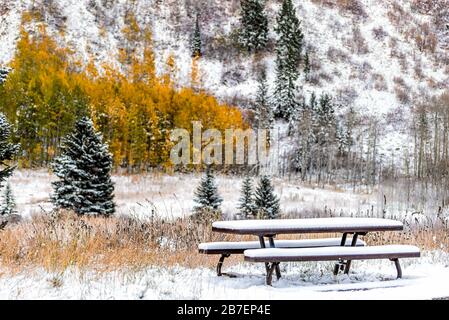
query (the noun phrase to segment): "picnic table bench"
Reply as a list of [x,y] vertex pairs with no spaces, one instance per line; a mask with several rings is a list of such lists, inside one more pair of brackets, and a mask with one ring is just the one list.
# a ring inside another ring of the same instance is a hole
[[[230,274],[222,272],[222,268],[225,258],[229,257],[233,254],[244,254],[245,250],[256,249],[260,249],[261,245],[259,241],[243,241],[241,242],[219,242],[203,243],[199,245],[199,252],[203,254],[216,255],[221,255],[216,268],[217,276],[230,275]],[[341,246],[341,238],[327,238],[325,239],[316,239],[294,240],[276,240],[276,248],[308,248],[331,247]],[[356,246],[366,246],[365,242],[361,240],[357,240]],[[350,247],[352,244],[352,239],[347,238],[345,245]],[[265,241],[264,247],[269,247],[271,246],[269,242]]]
[[[199,249],[200,253],[209,254],[221,254],[217,267],[217,275],[222,275],[221,269],[224,259],[232,254],[244,254],[246,261],[265,263],[267,284],[271,285],[272,274],[275,270],[278,280],[281,276],[279,265],[281,262],[298,261],[323,261],[334,260],[338,261],[334,269],[335,276],[340,270],[349,273],[352,260],[371,259],[389,259],[394,261],[399,279],[402,275],[398,258],[405,258],[420,257],[419,248],[412,246],[384,246],[366,247],[366,243],[357,238],[371,232],[396,231],[403,231],[403,223],[393,220],[369,218],[319,218],[315,219],[256,220],[221,221],[213,223],[212,230],[216,232],[241,235],[253,235],[258,237],[260,241],[234,242],[221,242],[200,244]],[[295,240],[283,240],[275,241],[276,235],[289,234],[309,234],[312,233],[342,233],[342,238]],[[352,238],[347,237],[352,234]]]

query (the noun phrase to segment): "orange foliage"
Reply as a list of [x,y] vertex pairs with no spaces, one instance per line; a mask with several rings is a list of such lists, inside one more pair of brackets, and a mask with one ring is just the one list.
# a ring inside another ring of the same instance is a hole
[[151,33],[148,29],[140,28],[134,16],[128,16],[123,31],[126,41],[119,53],[120,69],[110,65],[104,65],[99,68],[92,62],[82,67],[74,61],[69,50],[58,47],[55,41],[42,29],[33,37],[23,30],[18,45],[16,57],[12,64],[13,70],[4,88],[0,88],[0,107],[7,109],[6,114],[18,128],[30,126],[27,130],[21,130],[19,139],[26,152],[24,164],[44,164],[57,154],[61,139],[70,130],[76,118],[86,113],[91,115],[96,126],[101,132],[108,143],[116,165],[123,166],[131,170],[140,170],[156,166],[166,167],[171,165],[169,157],[172,144],[169,139],[171,129],[178,128],[192,129],[192,121],[201,121],[204,128],[215,128],[223,131],[228,128],[239,128],[245,126],[241,113],[237,108],[221,104],[211,95],[191,88],[176,88],[177,67],[174,56],[170,55],[167,60],[164,74],[159,78],[156,74]]

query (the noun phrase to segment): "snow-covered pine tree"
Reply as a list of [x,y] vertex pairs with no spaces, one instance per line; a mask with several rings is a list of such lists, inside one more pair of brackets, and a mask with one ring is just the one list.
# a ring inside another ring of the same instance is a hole
[[81,215],[86,214],[96,214],[106,216],[110,216],[115,212],[114,195],[114,187],[111,180],[112,160],[112,155],[109,153],[107,144],[103,143],[101,134],[95,131],[92,120],[87,117],[83,117],[75,123],[75,127],[72,133],[64,138],[61,150],[61,155],[56,159],[52,165],[54,172],[59,179],[58,181],[52,183],[54,190],[52,196],[52,200],[56,207],[72,210]]
[[10,71],[10,69],[8,68],[0,67],[0,85],[1,85],[5,82],[8,75]]
[[316,111],[317,105],[315,93],[312,93],[310,98],[309,103],[304,103],[301,114],[301,117],[297,123],[296,134],[296,148],[293,156],[294,160],[293,165],[296,170],[301,173],[302,180],[306,179],[307,172],[310,170],[312,157],[315,147],[316,139],[315,134],[317,125],[316,124]]
[[273,102],[275,109],[275,115],[290,122],[294,121],[298,114],[299,105],[296,98],[297,90],[296,82],[299,77],[298,67],[300,62],[303,43],[303,36],[299,19],[296,16],[296,12],[291,0],[283,0],[282,8],[277,19],[277,25],[275,29],[277,36],[276,51],[277,55],[276,62],[276,76],[274,98]]
[[0,215],[10,215],[16,212],[15,210],[16,206],[15,198],[14,197],[10,184],[8,183],[5,188],[3,195],[2,204],[0,208]]
[[331,97],[327,94],[323,94],[320,98],[317,106],[316,113],[316,122],[317,120],[316,128],[318,131],[316,135],[318,144],[322,146],[326,144],[331,144],[335,141],[337,126],[334,107],[332,101]]
[[240,216],[244,217],[246,219],[251,219],[255,217],[256,212],[254,200],[253,190],[253,186],[251,177],[248,176],[243,180],[241,192],[241,196],[239,200],[239,205],[238,207]]
[[264,9],[265,5],[265,0],[241,0],[241,16],[240,20],[241,24],[241,31],[239,37],[239,41],[242,47],[243,47],[249,51],[254,51],[255,52],[263,50],[266,46],[268,42],[268,19]]
[[274,116],[272,108],[269,102],[269,95],[266,74],[264,69],[258,77],[258,90],[256,96],[254,107],[254,127],[262,129],[269,129],[273,126],[274,120]]
[[209,166],[206,171],[206,175],[201,180],[200,184],[195,192],[195,196],[194,201],[198,204],[194,208],[195,213],[201,213],[202,211],[206,211],[221,212],[220,207],[223,200],[218,193],[218,189],[216,184],[214,175],[211,168]]
[[192,38],[191,47],[192,57],[195,58],[202,56],[202,48],[201,33],[199,21],[199,14],[197,14],[196,19],[195,25],[195,29]]
[[336,136],[338,148],[340,155],[344,155],[350,152],[351,148],[354,145],[353,132],[354,127],[356,114],[353,108],[354,107],[350,107],[348,111],[344,116],[344,118],[337,121],[337,125]]
[[304,58],[304,72],[306,81],[309,81],[309,76],[311,71],[310,60],[309,54],[310,53],[306,52]]
[[280,201],[278,197],[274,193],[274,188],[269,177],[265,175],[261,177],[258,185],[255,192],[255,199],[256,211],[259,217],[263,218],[274,219],[278,219],[280,212]]
[[3,113],[0,113],[0,189],[3,183],[7,178],[11,176],[15,167],[7,164],[7,162],[12,160],[19,150],[19,145],[10,142],[11,138],[11,129],[12,127],[8,121]]

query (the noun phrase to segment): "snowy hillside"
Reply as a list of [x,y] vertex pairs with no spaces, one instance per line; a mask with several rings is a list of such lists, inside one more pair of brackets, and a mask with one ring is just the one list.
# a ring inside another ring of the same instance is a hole
[[[448,35],[433,13],[428,14],[417,8],[412,0],[379,0],[339,1],[294,0],[304,30],[306,47],[311,54],[312,80],[308,84],[302,79],[300,85],[306,96],[313,91],[325,91],[335,96],[345,105],[353,105],[363,113],[383,115],[402,111],[417,95],[439,93],[449,85],[448,54]],[[85,62],[92,57],[97,63],[115,61],[123,38],[121,32],[126,14],[132,11],[141,25],[151,25],[159,69],[161,70],[168,55],[174,54],[179,72],[178,80],[180,84],[188,84],[191,65],[189,40],[193,31],[196,12],[199,12],[205,54],[201,62],[202,84],[218,97],[243,105],[255,93],[256,87],[254,72],[257,67],[249,56],[238,52],[233,45],[233,36],[239,25],[239,1],[143,0],[37,0],[2,0],[0,6],[1,19],[0,24],[0,64],[7,64],[13,56],[15,43],[18,39],[22,13],[34,8],[63,43],[75,51]],[[280,1],[268,0],[266,5],[270,22],[270,38],[274,38],[273,28]],[[268,53],[261,58],[269,69],[269,81],[274,79],[274,54]]]

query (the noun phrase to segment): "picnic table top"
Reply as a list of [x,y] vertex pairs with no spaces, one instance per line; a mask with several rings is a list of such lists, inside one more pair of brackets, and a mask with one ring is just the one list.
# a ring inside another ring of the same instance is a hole
[[403,223],[395,220],[372,218],[316,218],[312,219],[296,219],[274,220],[246,220],[224,221],[214,222],[211,229],[216,232],[236,234],[265,236],[283,234],[318,233],[330,233],[334,232],[343,233],[362,233],[380,231],[399,231],[403,230]]

